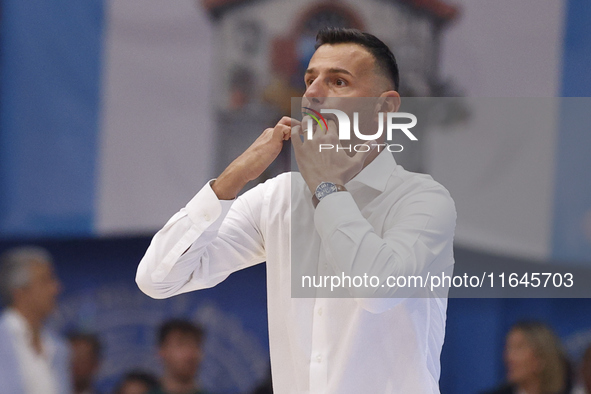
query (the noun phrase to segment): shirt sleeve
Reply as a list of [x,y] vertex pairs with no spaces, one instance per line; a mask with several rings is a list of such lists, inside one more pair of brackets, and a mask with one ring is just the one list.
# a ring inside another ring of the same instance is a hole
[[174,215],[154,237],[138,267],[136,275],[136,283],[143,292],[153,298],[165,298],[178,294],[214,286],[222,281],[233,272],[264,261],[265,253],[260,227],[260,211],[266,184],[261,184],[234,200],[229,201],[219,200],[210,185],[211,182],[204,186],[186,206]]
[[[350,193],[345,192],[333,193],[320,202],[315,213],[315,225],[329,256],[329,261],[336,273],[352,276],[375,276],[379,278],[378,286],[354,287],[349,288],[351,296],[357,298],[364,308],[375,313],[383,312],[393,307],[403,299],[414,296],[437,296],[428,293],[428,277],[443,272],[449,273],[453,266],[453,240],[456,218],[455,206],[446,189],[440,186],[424,190],[402,198],[389,212],[379,212],[387,216],[383,228],[377,231],[363,216]],[[408,284],[404,287],[390,286],[386,280],[403,276]]]

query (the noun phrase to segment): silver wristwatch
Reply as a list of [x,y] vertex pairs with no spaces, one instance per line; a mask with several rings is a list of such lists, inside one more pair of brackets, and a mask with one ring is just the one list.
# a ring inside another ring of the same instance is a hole
[[346,191],[346,187],[330,182],[321,182],[317,187],[314,194],[313,198],[315,205],[321,200],[330,194],[341,191]]

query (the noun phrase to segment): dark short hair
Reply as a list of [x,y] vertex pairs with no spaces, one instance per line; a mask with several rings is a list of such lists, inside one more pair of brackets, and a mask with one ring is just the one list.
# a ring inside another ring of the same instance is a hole
[[155,375],[149,372],[141,370],[131,370],[124,375],[121,379],[119,383],[116,387],[114,391],[115,394],[120,394],[125,384],[129,382],[141,382],[147,387],[150,392],[159,388],[160,386],[159,382]]
[[71,331],[66,334],[67,338],[71,343],[75,341],[80,341],[89,343],[91,346],[96,359],[100,360],[102,353],[102,345],[98,335],[94,333],[90,333],[78,331]]
[[317,35],[315,49],[325,44],[331,44],[352,43],[360,45],[368,51],[375,59],[376,65],[379,69],[393,84],[394,90],[399,91],[399,72],[396,58],[387,45],[375,36],[371,34],[355,29],[328,27],[320,30]]
[[178,332],[190,335],[194,337],[196,341],[200,344],[203,342],[204,335],[204,331],[202,327],[188,320],[180,319],[172,319],[163,323],[160,327],[158,331],[158,345],[161,346],[172,332]]

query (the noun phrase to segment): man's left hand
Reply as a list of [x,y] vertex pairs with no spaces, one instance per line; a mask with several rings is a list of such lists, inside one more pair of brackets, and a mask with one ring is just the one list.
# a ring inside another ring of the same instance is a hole
[[328,130],[316,126],[312,139],[308,140],[306,134],[303,130],[302,124],[308,124],[305,117],[300,125],[292,120],[291,140],[294,147],[295,154],[299,169],[313,195],[317,187],[322,182],[331,182],[340,185],[344,185],[362,170],[371,153],[376,146],[376,141],[368,141],[357,146],[356,152],[352,144],[343,146],[339,140],[336,121],[328,120]]

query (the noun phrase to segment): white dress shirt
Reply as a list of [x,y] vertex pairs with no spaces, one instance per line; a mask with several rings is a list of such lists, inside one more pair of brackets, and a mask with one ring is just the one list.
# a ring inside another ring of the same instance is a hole
[[452,243],[456,216],[454,204],[447,190],[427,175],[408,172],[396,164],[392,155],[385,150],[345,186],[348,191],[329,194],[314,208],[311,201],[311,194],[300,174],[286,173],[257,186],[233,201],[220,201],[208,184],[155,235],[138,268],[136,280],[141,290],[152,297],[159,298],[214,286],[235,271],[266,261],[270,349],[274,389],[276,393],[402,394],[439,393],[440,353],[443,344],[447,302],[445,298],[432,297],[428,288],[417,289],[412,297],[398,298],[399,290],[379,287],[371,295],[383,298],[368,298],[356,288],[347,289],[346,298],[292,298],[292,258],[309,259],[316,265],[319,274],[345,273],[349,274],[410,275],[445,271],[449,273],[453,265]]
[[[42,352],[38,353],[34,348],[32,331],[27,321],[15,310],[7,310],[5,317],[12,335],[15,350],[24,389],[26,394],[63,394],[58,392],[58,383],[55,379],[59,372],[53,369],[51,361],[55,354],[56,346],[51,337],[47,335],[42,334],[41,342],[42,346]],[[2,389],[0,386],[0,393]]]

